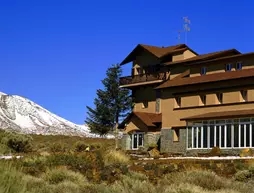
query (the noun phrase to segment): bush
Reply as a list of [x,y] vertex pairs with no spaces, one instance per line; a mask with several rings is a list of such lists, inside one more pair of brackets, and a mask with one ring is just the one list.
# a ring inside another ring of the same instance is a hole
[[85,177],[81,174],[77,172],[74,172],[65,168],[60,168],[56,169],[48,170],[47,171],[43,177],[44,180],[51,184],[57,184],[62,182],[67,181],[73,182],[80,185],[87,183],[87,181]]
[[11,153],[11,150],[7,145],[3,144],[0,143],[0,155],[3,154],[7,154]]
[[56,143],[52,143],[50,147],[50,151],[54,153],[59,153],[66,152],[66,148],[64,144],[57,142]]
[[219,147],[213,147],[211,151],[209,153],[210,156],[220,156],[221,155],[221,151]]
[[252,149],[248,148],[244,149],[243,148],[240,152],[240,157],[246,157],[254,155],[253,154],[253,153]]
[[128,164],[130,160],[129,156],[127,156],[124,152],[120,151],[112,150],[110,150],[106,152],[104,156],[104,161],[105,165],[118,164]]
[[18,153],[22,152],[26,153],[32,151],[32,138],[30,136],[14,133],[9,132],[5,132],[5,133],[1,140],[1,143],[6,145],[13,150]]
[[22,171],[27,174],[29,174],[33,176],[38,176],[42,173],[46,171],[47,167],[46,162],[46,157],[40,156],[35,156],[31,157],[25,157],[22,161]]
[[252,176],[252,172],[248,170],[241,170],[243,171],[238,171],[234,176],[236,181],[245,181],[249,180]]
[[180,172],[178,173],[174,172],[166,175],[164,179],[161,180],[161,184],[176,184],[187,183],[195,185],[203,188],[209,190],[213,190],[213,191],[221,189],[228,187],[228,181],[219,176],[212,172],[206,171],[190,171],[188,172]]
[[88,146],[89,147],[90,146],[86,145],[83,141],[78,141],[74,144],[74,148],[76,152],[82,152],[86,150]]

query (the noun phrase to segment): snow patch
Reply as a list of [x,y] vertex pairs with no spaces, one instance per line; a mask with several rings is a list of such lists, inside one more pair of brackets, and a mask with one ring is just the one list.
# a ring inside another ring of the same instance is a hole
[[[89,127],[86,125],[78,125],[66,120],[42,107],[41,106],[26,98],[16,95],[8,95],[4,93],[0,92],[0,126],[4,129],[11,129],[25,133],[30,134],[28,133],[47,135],[76,135],[80,136],[97,138],[101,136],[91,133]],[[115,138],[111,134],[105,137],[108,138]]]

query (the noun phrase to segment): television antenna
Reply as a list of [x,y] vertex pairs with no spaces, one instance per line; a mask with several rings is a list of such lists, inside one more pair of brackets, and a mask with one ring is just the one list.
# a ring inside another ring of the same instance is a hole
[[187,44],[187,34],[190,30],[190,25],[191,23],[187,16],[185,17],[183,17],[184,24],[183,25],[183,29],[185,33],[185,44]]
[[185,17],[183,17],[183,28],[184,29],[180,30],[177,31],[178,35],[177,36],[178,42],[180,45],[181,37],[181,33],[184,32],[185,34],[185,44],[187,44],[187,34],[190,30],[190,21],[187,16]]

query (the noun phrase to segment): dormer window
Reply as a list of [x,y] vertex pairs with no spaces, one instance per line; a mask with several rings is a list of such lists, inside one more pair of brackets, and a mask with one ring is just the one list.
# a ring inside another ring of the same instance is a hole
[[232,64],[230,63],[228,64],[226,64],[226,71],[231,71],[232,69]]
[[242,68],[242,62],[237,62],[236,65],[236,70],[241,70]]
[[205,75],[207,71],[207,68],[206,67],[202,67],[201,70],[201,75]]

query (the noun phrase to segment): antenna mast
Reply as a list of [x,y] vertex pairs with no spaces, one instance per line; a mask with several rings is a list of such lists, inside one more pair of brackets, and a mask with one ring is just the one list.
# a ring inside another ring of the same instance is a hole
[[185,17],[183,17],[184,22],[183,27],[183,29],[185,33],[185,44],[187,44],[187,34],[190,30],[190,21],[187,16]]
[[181,37],[181,32],[183,31],[179,30],[177,32],[178,34],[177,36],[178,42],[179,45],[180,43],[181,39],[180,41]]

